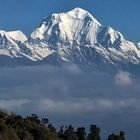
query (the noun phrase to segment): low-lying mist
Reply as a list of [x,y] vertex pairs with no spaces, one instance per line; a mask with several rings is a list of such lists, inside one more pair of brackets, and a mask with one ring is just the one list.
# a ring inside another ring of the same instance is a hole
[[139,136],[140,122],[139,124],[140,106],[140,93],[139,95],[140,87],[140,77],[137,76],[125,71],[119,71],[115,74],[111,74],[97,71],[91,72],[84,72],[75,65],[71,65],[67,66],[58,67],[52,66],[36,66],[28,67],[6,68],[1,68],[0,73],[0,107],[5,109],[11,112],[15,112],[24,115],[35,113],[42,117],[48,117],[50,121],[58,127],[63,124],[69,124],[71,123],[76,126],[84,126],[88,127],[91,123],[95,123],[102,128],[101,133],[102,131],[103,136],[110,133],[113,131],[125,130],[128,140],[135,140]]

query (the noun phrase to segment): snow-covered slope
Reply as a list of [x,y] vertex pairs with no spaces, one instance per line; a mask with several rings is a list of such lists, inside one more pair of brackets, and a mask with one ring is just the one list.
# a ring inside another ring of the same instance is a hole
[[105,27],[98,22],[89,12],[80,8],[76,8],[66,13],[55,13],[43,19],[42,23],[38,28],[34,30],[30,37],[28,39],[21,31],[17,31],[9,32],[0,31],[0,55],[9,56],[15,58],[17,58],[29,60],[35,63],[54,63],[52,62],[61,63],[70,62],[75,63],[82,66],[95,67],[102,66],[100,67],[109,66],[113,66],[118,67],[123,65],[124,66],[131,64],[140,65],[140,43],[136,44],[132,43],[125,39],[121,33],[115,30],[110,27]]
[[37,39],[43,40],[52,45],[50,46],[56,47],[56,45],[59,46],[67,44],[68,45],[76,45],[74,44],[80,45],[87,44],[92,45],[96,42],[96,36],[102,26],[101,25],[90,13],[84,10],[79,8],[76,8],[71,11],[67,12],[68,13],[53,14],[49,17],[45,18],[44,19],[40,27],[35,30],[31,35],[32,38]]
[[[23,41],[27,40],[26,36],[20,31],[6,32],[1,30],[0,33],[0,59],[1,57],[2,56],[9,57],[13,59],[24,59],[32,61],[36,60],[31,56],[31,52],[30,54],[28,53],[32,51],[31,50],[31,48],[29,48],[24,44],[25,42]],[[1,63],[1,58],[0,61]],[[17,39],[16,37],[17,35]]]
[[10,31],[6,33],[10,36],[8,37],[10,37],[15,40],[23,42],[28,40],[24,33],[18,30],[16,31]]

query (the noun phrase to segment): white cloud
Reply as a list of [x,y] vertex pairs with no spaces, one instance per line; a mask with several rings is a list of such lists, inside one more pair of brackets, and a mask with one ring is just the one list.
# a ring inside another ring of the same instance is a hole
[[78,115],[87,114],[89,115],[101,113],[106,114],[114,112],[117,113],[123,112],[128,110],[139,111],[140,109],[140,99],[133,98],[131,99],[121,99],[123,100],[115,99],[101,99],[97,98],[93,99],[88,98],[84,99],[73,99],[67,100],[69,99],[63,100],[57,100],[46,98],[45,99],[33,100],[20,99],[6,100],[0,100],[0,108],[12,111],[15,110],[19,111],[24,110],[31,112],[34,110],[35,114],[37,112],[42,112],[55,115],[71,115],[73,114]]
[[71,114],[71,112],[76,113],[74,114],[79,114],[83,113],[84,114],[86,113],[91,114],[99,112],[104,113],[104,112],[108,113],[113,111],[118,112],[126,109],[127,108],[131,108],[138,109],[137,106],[139,104],[140,100],[134,99],[119,100],[109,99],[82,99],[70,101],[57,101],[50,99],[42,99],[44,100],[40,100],[38,104],[39,108],[39,110],[44,111],[42,112],[47,112],[55,114]]
[[82,70],[75,64],[68,64],[70,65],[66,65],[62,66],[65,68],[63,69],[71,73],[72,74],[82,74]]
[[129,72],[121,71],[117,73],[115,77],[115,84],[119,85],[120,86],[129,86],[133,84],[133,81],[132,76]]
[[6,109],[9,110],[13,110],[14,108],[14,110],[18,108],[21,108],[22,106],[27,104],[28,102],[29,104],[29,100],[25,99],[15,99],[5,100],[7,99],[3,100],[1,98],[0,103],[0,108]]

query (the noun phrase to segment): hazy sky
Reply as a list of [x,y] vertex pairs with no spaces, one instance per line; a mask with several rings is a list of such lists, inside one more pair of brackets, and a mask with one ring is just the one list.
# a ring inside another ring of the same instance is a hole
[[118,30],[123,33],[125,37],[131,41],[138,42],[140,39],[139,35],[140,31],[140,10],[139,5],[140,7],[140,1],[138,0],[1,0],[0,3],[0,29],[5,30],[13,30],[20,29],[29,35],[40,23],[43,18],[54,12],[62,12],[70,10],[76,7],[80,7],[85,9],[92,13],[97,20],[101,23],[106,26],[111,26],[115,29]]

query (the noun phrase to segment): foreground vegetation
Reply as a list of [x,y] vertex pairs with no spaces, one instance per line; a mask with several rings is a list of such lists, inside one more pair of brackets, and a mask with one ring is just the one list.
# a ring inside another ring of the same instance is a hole
[[[100,135],[100,128],[99,128],[95,125],[91,124],[90,126],[90,130],[87,134],[84,127],[80,127],[75,130],[72,126],[73,125],[65,126],[66,127],[62,126],[60,128],[60,130],[56,131],[55,127],[51,124],[50,124],[48,119],[46,118],[39,119],[37,115],[35,114],[25,117],[25,118],[19,115],[12,114],[9,114],[3,111],[0,111],[0,140],[101,140]],[[125,136],[123,130],[122,132],[121,130],[119,135],[115,135],[113,132],[112,134],[108,136],[107,140],[125,140]]]

